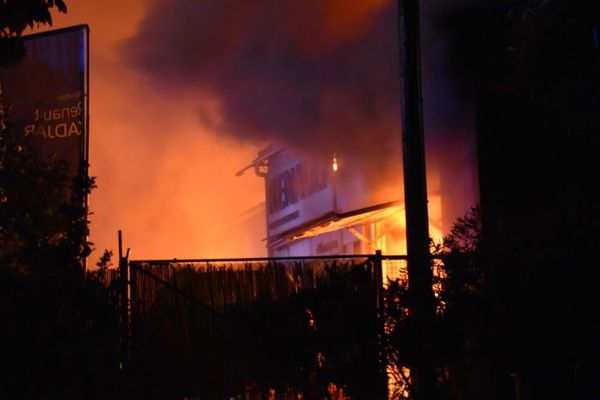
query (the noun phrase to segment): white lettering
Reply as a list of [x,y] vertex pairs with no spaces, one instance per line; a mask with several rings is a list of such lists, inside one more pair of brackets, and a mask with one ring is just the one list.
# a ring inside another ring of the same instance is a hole
[[47,135],[43,125],[38,125],[36,128],[34,135],[37,136],[42,136],[45,138],[47,138]]
[[63,138],[67,136],[67,124],[65,123],[60,123],[55,126],[55,133],[56,137]]
[[74,135],[76,136],[80,136],[81,135],[81,131],[80,131],[77,123],[73,122],[72,122],[69,127],[68,136],[70,137]]

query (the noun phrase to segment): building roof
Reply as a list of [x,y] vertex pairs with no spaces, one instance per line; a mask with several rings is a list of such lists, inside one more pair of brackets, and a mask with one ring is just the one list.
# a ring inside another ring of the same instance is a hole
[[281,233],[273,237],[269,238],[270,245],[274,245],[292,242],[301,239],[311,237],[330,232],[358,225],[375,223],[405,210],[403,201],[392,201],[368,207],[341,213],[334,212],[330,212],[310,222]]

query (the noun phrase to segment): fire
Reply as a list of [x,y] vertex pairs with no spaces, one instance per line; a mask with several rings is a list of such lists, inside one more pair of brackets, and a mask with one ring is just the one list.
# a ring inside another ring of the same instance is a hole
[[411,399],[409,387],[411,382],[410,371],[410,367],[388,364],[386,368],[388,377],[388,391],[390,399]]
[[333,172],[337,172],[339,167],[338,165],[338,161],[336,156],[334,153],[332,161],[332,168]]

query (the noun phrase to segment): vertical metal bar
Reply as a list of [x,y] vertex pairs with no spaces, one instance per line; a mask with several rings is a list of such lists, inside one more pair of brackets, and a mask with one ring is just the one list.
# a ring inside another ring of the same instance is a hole
[[387,364],[385,345],[385,316],[384,297],[383,278],[382,255],[381,250],[376,250],[373,266],[374,270],[373,273],[375,293],[376,318],[377,324],[376,328],[377,336],[377,341],[376,345],[377,351],[377,361],[379,370],[378,373],[380,381],[378,385],[377,396],[379,399],[386,400],[389,398],[388,389]]
[[85,25],[86,35],[86,82],[85,87],[86,96],[85,103],[86,114],[85,127],[85,144],[84,155],[86,162],[86,176],[88,172],[89,156],[89,134],[90,118],[89,114],[90,86],[89,53],[90,55],[89,38],[89,34],[90,30],[88,25]]
[[118,234],[119,265],[120,279],[120,302],[121,324],[121,368],[124,368],[128,355],[129,329],[128,288],[128,263],[127,258],[123,256],[122,237],[122,233],[119,229]]
[[417,399],[434,399],[435,377],[432,360],[427,341],[432,339],[430,333],[433,308],[432,274],[430,262],[425,157],[421,78],[419,4],[419,0],[399,0],[399,17],[401,98],[404,183],[407,241],[409,288],[411,301],[411,318],[418,342],[418,359],[413,360],[412,372],[415,395]]
[[130,277],[130,291],[129,296],[130,300],[129,329],[129,338],[128,356],[130,361],[133,362],[135,351],[134,353],[135,346],[134,342],[136,338],[136,323],[138,315],[137,286],[137,272],[136,268],[133,264],[128,262],[128,265]]

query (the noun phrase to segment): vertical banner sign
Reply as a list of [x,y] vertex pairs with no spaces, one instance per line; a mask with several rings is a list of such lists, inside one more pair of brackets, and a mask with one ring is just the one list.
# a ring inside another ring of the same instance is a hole
[[88,42],[89,30],[86,24],[73,27],[24,36],[25,58],[17,65],[11,68],[0,69],[0,83],[4,100],[12,107],[14,127],[18,137],[28,144],[44,160],[50,158],[61,159],[68,162],[70,175],[75,176],[82,167],[85,174],[88,160],[88,57]]

